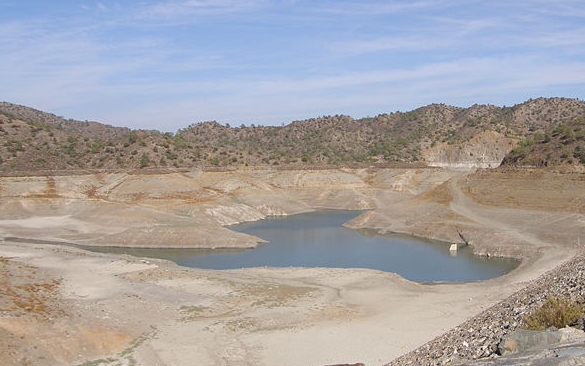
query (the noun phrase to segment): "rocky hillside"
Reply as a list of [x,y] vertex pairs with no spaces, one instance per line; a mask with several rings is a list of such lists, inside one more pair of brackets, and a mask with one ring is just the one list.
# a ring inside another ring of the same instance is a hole
[[252,165],[287,167],[413,164],[466,167],[495,167],[502,163],[514,165],[534,165],[583,164],[585,160],[584,130],[585,102],[566,98],[541,98],[510,107],[483,105],[461,108],[440,104],[433,104],[408,112],[397,112],[359,119],[341,115],[328,116],[293,122],[282,127],[244,126],[234,127],[213,122],[196,123],[174,133],[163,133],[151,130],[133,130],[91,122],[74,121],[26,107],[4,102],[0,103],[0,173],[4,175],[47,171],[153,169],[207,167],[225,168]]
[[528,165],[538,167],[551,166],[563,164],[585,164],[585,117],[581,116],[569,121],[544,129],[544,132],[537,132],[532,134],[520,142],[517,146],[504,160],[504,165],[524,166]]

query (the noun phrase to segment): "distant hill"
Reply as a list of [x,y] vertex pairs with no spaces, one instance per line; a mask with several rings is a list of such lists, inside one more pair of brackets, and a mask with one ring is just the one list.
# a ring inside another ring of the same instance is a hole
[[213,121],[193,124],[172,134],[151,130],[134,130],[92,122],[74,121],[27,107],[4,102],[0,103],[0,173],[5,175],[16,174],[45,174],[49,171],[118,170],[182,168],[225,168],[260,165],[287,168],[323,167],[327,166],[418,165],[472,167],[490,167],[502,164],[518,166],[547,166],[563,164],[585,164],[585,101],[565,98],[539,98],[511,107],[480,105],[462,108],[439,104],[432,104],[412,111],[381,114],[372,118],[354,119],[345,115],[326,116],[293,122],[282,127],[250,126],[229,127]]

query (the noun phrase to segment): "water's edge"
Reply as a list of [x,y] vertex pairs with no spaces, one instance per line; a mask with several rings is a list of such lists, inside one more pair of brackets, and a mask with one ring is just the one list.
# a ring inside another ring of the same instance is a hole
[[170,260],[182,266],[207,269],[221,270],[260,267],[318,267],[341,268],[363,268],[396,273],[409,280],[420,282],[466,282],[484,280],[500,276],[509,272],[518,266],[519,261],[507,258],[488,258],[475,256],[469,248],[462,247],[455,253],[449,251],[450,243],[441,242],[397,234],[380,235],[376,230],[369,229],[354,230],[341,226],[364,211],[336,211],[318,211],[287,216],[270,217],[263,220],[234,225],[227,228],[235,231],[258,237],[269,242],[252,249],[151,249],[96,247],[84,247],[93,251],[128,254],[143,257],[152,257]]

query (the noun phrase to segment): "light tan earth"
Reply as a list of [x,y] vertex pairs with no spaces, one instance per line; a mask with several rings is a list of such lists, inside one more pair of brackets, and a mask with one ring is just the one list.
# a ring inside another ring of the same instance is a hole
[[[346,169],[303,171],[284,171],[253,169],[228,172],[182,172],[160,175],[101,174],[58,177],[0,178],[0,365],[324,365],[362,362],[368,365],[381,365],[421,345],[518,290],[530,280],[571,258],[585,238],[585,174],[543,171],[466,171],[430,169]],[[232,232],[222,225],[264,218],[268,215],[288,215],[320,209],[369,209],[363,214],[345,225],[352,228],[375,228],[382,233],[397,232],[462,244],[465,239],[480,255],[504,255],[525,258],[519,268],[500,278],[482,282],[458,284],[420,284],[407,281],[397,275],[362,269],[261,268],[226,271],[214,271],[183,268],[166,261],[109,254],[98,254],[58,243],[62,242],[89,245],[160,247],[254,247],[260,239]]]

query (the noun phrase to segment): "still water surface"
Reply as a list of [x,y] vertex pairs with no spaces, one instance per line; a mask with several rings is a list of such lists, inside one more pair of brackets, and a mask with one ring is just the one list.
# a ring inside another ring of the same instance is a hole
[[510,259],[477,257],[467,248],[460,248],[456,256],[450,255],[448,243],[426,240],[407,236],[391,235],[378,235],[374,230],[363,230],[357,231],[345,228],[340,225],[361,214],[355,211],[323,211],[283,217],[269,218],[261,221],[232,226],[229,229],[259,237],[270,242],[254,249],[242,250],[164,249],[144,249],[108,248],[107,251],[142,256],[169,259],[183,266],[210,269],[231,269],[257,267],[319,267],[342,268],[365,268],[397,273],[410,280],[422,282],[465,282],[493,278],[509,272],[520,263]]

